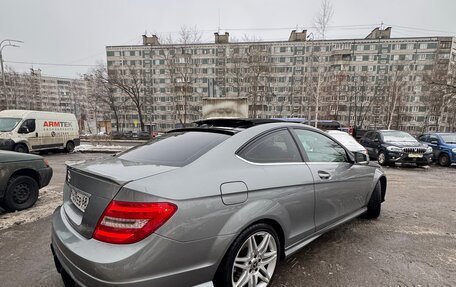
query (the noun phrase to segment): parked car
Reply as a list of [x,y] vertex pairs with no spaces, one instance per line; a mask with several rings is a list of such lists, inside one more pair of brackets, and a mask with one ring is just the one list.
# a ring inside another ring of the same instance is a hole
[[143,140],[150,140],[151,138],[151,136],[149,132],[145,131],[140,131],[138,134],[138,139]]
[[52,149],[63,149],[71,153],[80,143],[78,123],[74,114],[36,111],[26,110],[4,110],[0,112],[0,150],[9,150],[26,153],[33,151],[40,151]]
[[123,134],[125,138],[126,139],[133,139],[133,132],[131,131],[127,131]]
[[368,155],[368,153],[365,147],[364,147],[351,136],[351,135],[344,131],[332,130],[328,130],[327,133],[338,141],[342,144],[349,150],[352,152],[357,152],[362,153]]
[[37,155],[6,151],[0,151],[0,164],[1,168],[0,177],[0,205],[5,209],[9,211],[21,210],[29,208],[36,203],[39,193],[39,189],[48,185],[51,179],[53,173],[52,169],[44,158]]
[[456,133],[430,133],[428,134],[423,134],[418,137],[419,141],[432,147],[433,151],[434,159],[442,166],[448,166],[452,164],[452,163],[456,163]]
[[67,285],[77,283],[83,286],[192,286],[212,282],[217,286],[247,286],[249,282],[257,282],[257,286],[268,286],[274,274],[279,261],[291,255],[325,232],[363,214],[368,218],[376,218],[380,215],[381,205],[385,198],[387,179],[380,166],[369,164],[364,154],[350,152],[322,131],[302,124],[279,122],[269,123],[265,120],[233,120],[235,125],[217,125],[213,119],[210,125],[201,120],[198,127],[178,129],[167,133],[147,143],[112,157],[69,166],[63,192],[64,203],[53,214],[51,249],[58,269]]
[[118,140],[124,138],[124,134],[122,132],[112,131],[111,135],[111,139],[116,140]]
[[366,148],[370,158],[378,160],[379,164],[384,165],[389,165],[394,166],[396,162],[401,163],[412,163],[418,166],[424,166],[429,165],[432,161],[432,148],[419,142],[412,136],[406,132],[394,130],[379,130],[377,131],[368,131],[360,140],[360,144]]

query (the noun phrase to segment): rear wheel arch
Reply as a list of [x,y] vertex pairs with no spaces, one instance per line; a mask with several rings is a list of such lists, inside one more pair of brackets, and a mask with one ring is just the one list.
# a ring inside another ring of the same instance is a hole
[[279,250],[280,252],[278,257],[278,261],[282,261],[285,257],[285,237],[283,229],[278,221],[271,218],[264,218],[251,222],[245,226],[238,232],[236,234],[229,243],[224,251],[223,256],[218,265],[216,271],[214,275],[214,281],[220,276],[220,272],[224,271],[220,269],[224,263],[229,255],[231,249],[233,245],[240,236],[246,231],[251,228],[255,226],[264,224],[268,226],[274,230],[278,238]]

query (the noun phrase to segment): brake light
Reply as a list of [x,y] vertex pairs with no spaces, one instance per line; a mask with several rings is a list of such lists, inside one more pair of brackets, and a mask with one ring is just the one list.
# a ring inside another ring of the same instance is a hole
[[104,242],[116,244],[130,244],[140,241],[155,231],[167,221],[177,210],[177,206],[171,203],[165,202],[143,203],[117,201],[113,200],[107,207],[101,217],[97,225],[93,234],[93,238]]

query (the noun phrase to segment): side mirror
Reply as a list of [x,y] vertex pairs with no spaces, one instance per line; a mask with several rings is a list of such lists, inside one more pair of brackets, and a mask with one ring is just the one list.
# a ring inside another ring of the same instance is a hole
[[18,129],[18,133],[25,134],[29,133],[29,129],[27,127],[23,126]]
[[366,165],[369,163],[369,156],[363,153],[359,152],[354,152],[355,163],[359,164]]
[[379,140],[380,139],[376,138],[375,137],[374,142],[379,142]]
[[438,144],[438,141],[436,140],[431,140],[431,142],[429,143],[434,144]]

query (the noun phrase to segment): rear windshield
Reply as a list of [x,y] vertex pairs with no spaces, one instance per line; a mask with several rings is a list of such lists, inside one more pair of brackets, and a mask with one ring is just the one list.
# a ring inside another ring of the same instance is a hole
[[118,158],[130,161],[141,162],[159,165],[182,167],[192,162],[222,142],[231,136],[230,135],[217,133],[207,132],[190,131],[188,132],[172,132],[161,136],[145,144],[121,154]]

